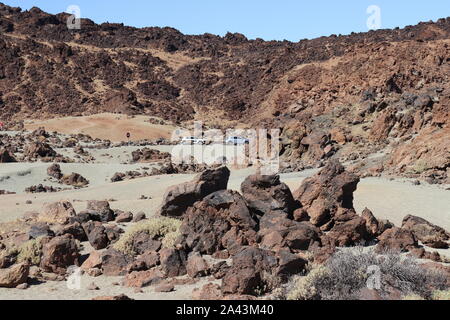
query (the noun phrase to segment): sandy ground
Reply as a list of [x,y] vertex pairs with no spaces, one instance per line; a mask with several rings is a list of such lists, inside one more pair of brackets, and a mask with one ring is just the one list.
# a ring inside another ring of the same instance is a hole
[[[65,200],[72,201],[77,211],[85,209],[87,200],[110,200],[112,208],[130,211],[136,213],[143,210],[149,217],[155,214],[161,202],[165,190],[170,186],[191,180],[195,175],[171,175],[155,176],[114,183],[108,181],[116,171],[141,170],[149,164],[128,164],[130,151],[133,147],[123,147],[104,150],[88,150],[95,154],[98,163],[88,164],[61,164],[63,173],[78,172],[90,180],[90,186],[86,188],[55,193],[23,194],[24,187],[39,183],[48,178],[45,173],[49,163],[30,163],[1,164],[0,169],[0,189],[21,192],[17,194],[0,196],[0,222],[12,221],[20,217],[27,211],[39,211],[44,203]],[[387,219],[399,226],[404,216],[411,214],[423,217],[431,222],[450,230],[450,210],[449,191],[440,186],[424,184],[417,186],[406,180],[392,180],[379,178],[362,179],[355,194],[354,205],[359,214],[366,207],[370,208],[377,218]],[[0,299],[89,299],[96,296],[113,295],[124,293],[135,299],[189,299],[194,288],[203,286],[206,280],[192,285],[178,286],[173,293],[155,293],[153,287],[143,289],[143,293],[137,293],[132,289],[113,284],[122,278],[100,276],[95,279],[83,274],[80,290],[69,290],[64,282],[49,282],[32,286],[26,290],[0,288]],[[304,179],[316,173],[316,169],[281,175],[281,179],[294,191]],[[254,167],[240,170],[232,170],[229,185],[230,189],[239,190],[242,182],[247,176],[255,172]],[[87,286],[93,281],[101,288],[97,291],[87,290]],[[162,151],[170,151],[171,146],[157,146]],[[149,200],[138,200],[142,195],[148,196]],[[58,185],[50,181],[44,181],[46,185]],[[448,256],[448,250],[439,252]],[[26,204],[27,200],[31,200],[31,204]]]
[[156,125],[148,122],[149,117],[139,115],[132,117],[125,115],[105,113],[88,116],[55,118],[47,120],[32,120],[26,121],[24,125],[26,130],[34,130],[40,127],[44,127],[47,131],[51,132],[55,131],[66,134],[76,134],[80,133],[87,134],[94,138],[107,139],[116,142],[126,140],[126,134],[128,131],[131,135],[130,140],[135,141],[145,139],[153,139],[162,137],[166,138],[170,138],[175,127],[168,125]]

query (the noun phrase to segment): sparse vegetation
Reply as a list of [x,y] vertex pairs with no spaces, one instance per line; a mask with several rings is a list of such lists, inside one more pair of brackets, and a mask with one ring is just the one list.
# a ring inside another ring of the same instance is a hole
[[360,298],[361,290],[367,288],[371,277],[379,275],[379,287],[377,291],[381,298],[388,298],[390,289],[394,289],[402,294],[404,298],[416,298],[430,299],[441,294],[434,290],[441,290],[448,289],[446,282],[446,275],[437,271],[430,271],[420,266],[416,259],[404,256],[395,252],[388,252],[381,254],[377,254],[372,250],[365,252],[361,247],[337,252],[324,266],[316,266],[306,276],[293,278],[286,287],[286,298],[293,300],[312,300],[316,299],[327,300],[355,300]]
[[33,239],[28,241],[21,245],[18,249],[17,261],[19,262],[23,262],[27,261],[32,264],[37,266],[40,262],[41,257],[42,253],[42,236],[41,238]]
[[450,300],[450,290],[437,290],[433,292],[432,297],[433,300]]
[[122,252],[133,255],[136,255],[133,246],[134,239],[137,234],[144,232],[150,235],[154,239],[162,240],[163,246],[168,247],[173,246],[178,235],[178,231],[181,224],[180,220],[164,217],[157,217],[159,218],[150,219],[139,223],[129,228],[114,245],[114,248]]

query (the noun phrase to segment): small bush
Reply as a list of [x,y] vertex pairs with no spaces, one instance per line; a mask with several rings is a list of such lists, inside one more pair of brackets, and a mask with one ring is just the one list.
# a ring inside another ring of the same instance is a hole
[[114,245],[114,248],[124,253],[134,255],[138,254],[136,253],[133,247],[134,239],[137,234],[144,232],[150,235],[154,239],[158,239],[162,241],[163,245],[169,247],[174,245],[181,224],[180,220],[164,217],[155,218],[143,221],[129,228]]
[[305,276],[297,276],[292,284],[291,290],[290,288],[288,293],[286,298],[289,300],[316,300],[321,297],[318,296],[318,291],[315,286],[319,282],[321,278],[328,277],[330,270],[323,266],[319,266],[314,268]]
[[38,239],[33,239],[28,241],[21,245],[18,249],[17,261],[20,262],[24,262],[28,261],[30,263],[34,265],[38,265],[40,263],[42,252],[42,244],[41,242],[42,238],[36,238]]
[[450,300],[450,290],[437,290],[433,292],[432,297],[433,300]]
[[[324,266],[313,268],[310,273],[303,277],[293,278],[287,287],[286,297],[290,299],[307,300],[319,299],[326,300],[358,300],[361,296],[361,289],[368,288],[368,284],[375,283],[381,286],[376,290],[382,298],[389,298],[389,287],[401,292],[403,296],[419,296],[430,300],[434,290],[447,289],[446,275],[440,272],[427,270],[419,265],[416,259],[409,257],[405,257],[398,253],[388,252],[381,254],[377,254],[371,249],[365,252],[363,248],[351,248],[353,249],[340,251],[330,258]],[[373,277],[377,278],[377,282],[371,282]]]

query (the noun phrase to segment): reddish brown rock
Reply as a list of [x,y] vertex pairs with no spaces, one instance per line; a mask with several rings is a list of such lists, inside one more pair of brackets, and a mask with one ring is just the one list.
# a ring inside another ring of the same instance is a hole
[[385,250],[398,251],[403,252],[411,250],[418,247],[417,241],[413,234],[409,231],[404,229],[396,228],[398,227],[394,227],[387,230],[382,234],[378,237],[379,241],[376,248],[377,252],[381,252]]
[[130,212],[123,212],[117,216],[115,221],[118,223],[124,223],[131,222],[133,219],[133,214]]
[[200,174],[192,181],[171,187],[167,190],[163,198],[163,202],[159,213],[164,216],[180,216],[184,214],[187,208],[193,205],[197,201],[201,200],[208,195],[216,191],[223,190],[227,188],[228,181],[230,173],[229,169],[225,167],[221,167],[213,170],[206,170]]
[[53,164],[47,168],[47,173],[49,176],[54,178],[58,180],[62,178],[63,176],[62,172],[61,171],[60,165],[55,163],[56,164]]
[[52,239],[47,243],[43,246],[42,255],[40,266],[43,270],[59,274],[66,274],[66,269],[70,266],[79,265],[79,253],[77,245],[75,240],[70,236],[63,236],[61,237],[56,237]]
[[332,160],[316,175],[305,180],[299,188],[294,194],[294,198],[299,201],[310,217],[310,220],[314,225],[321,226],[329,222],[336,213],[338,208],[353,209],[353,193],[356,189],[359,179],[358,177],[350,173],[346,172],[343,166],[338,161]]
[[426,220],[422,218],[410,215],[407,215],[403,220],[402,225],[402,229],[408,230],[412,232],[416,238],[420,241],[425,245],[434,248],[440,248],[445,249],[449,246],[448,242],[450,238],[449,233],[442,228],[438,226],[432,224]]
[[156,268],[150,270],[144,271],[134,271],[129,274],[124,278],[123,285],[127,287],[140,288],[157,284],[165,279],[165,274],[160,270]]
[[186,261],[187,257],[184,251],[171,248],[165,248],[160,250],[159,255],[160,253],[160,263],[162,272],[168,277],[174,277],[181,276],[186,274]]
[[255,290],[264,288],[264,271],[272,275],[277,267],[277,259],[272,252],[253,247],[248,247],[243,249],[233,257],[232,267],[228,271],[222,281],[221,290],[223,294],[255,294]]
[[209,283],[200,288],[194,289],[192,293],[192,299],[195,300],[219,300],[223,297],[220,286],[217,284]]
[[72,186],[77,187],[83,187],[89,184],[89,181],[78,173],[73,173],[69,175],[64,175],[60,180],[61,183]]
[[186,270],[188,275],[193,278],[200,277],[208,275],[209,271],[209,267],[207,263],[198,252],[194,252],[189,255],[186,266]]
[[44,222],[52,224],[67,224],[72,216],[73,218],[76,214],[76,213],[71,203],[67,201],[58,202],[47,204],[45,204],[42,210],[37,217],[37,221]]
[[0,287],[13,288],[17,287],[19,285],[27,282],[29,271],[29,265],[26,263],[20,263],[6,269],[0,269]]
[[202,254],[213,254],[214,252],[229,248],[236,245],[254,242],[254,233],[249,238],[245,233],[252,230],[256,227],[256,222],[252,217],[246,205],[245,201],[240,194],[234,191],[226,190],[213,193],[206,197],[201,202],[197,202],[194,206],[189,208],[184,216],[183,222],[180,228],[181,237],[177,240],[181,246],[188,251],[197,251]]
[[132,262],[133,258],[129,256],[114,249],[107,249],[106,251],[102,252],[101,256],[102,260],[102,271],[104,275],[109,276],[116,276],[125,275],[127,272],[127,266]]
[[257,174],[248,176],[241,185],[242,194],[250,210],[257,215],[263,215],[273,211],[280,211],[286,213],[286,215],[292,215],[296,205],[293,197],[289,188],[286,184],[280,182],[279,175],[272,175],[270,176]]
[[114,211],[112,210],[111,209],[108,201],[104,201],[92,200],[87,202],[87,205],[86,212],[93,216],[97,216],[99,219],[99,221],[106,222],[113,221],[114,219]]

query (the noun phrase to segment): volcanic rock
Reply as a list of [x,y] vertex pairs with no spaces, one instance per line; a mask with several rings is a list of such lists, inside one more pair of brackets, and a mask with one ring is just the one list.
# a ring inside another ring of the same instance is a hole
[[229,169],[225,167],[221,167],[213,170],[207,170],[198,175],[193,181],[170,187],[166,192],[163,198],[163,202],[159,213],[164,216],[175,216],[175,217],[183,215],[188,207],[192,206],[195,202],[202,199],[213,192],[226,189],[230,173]]

